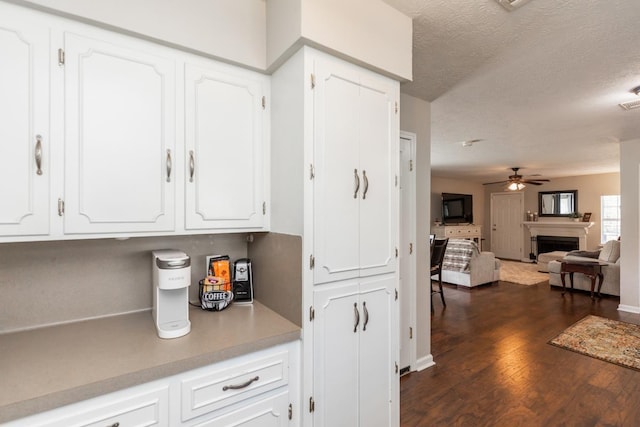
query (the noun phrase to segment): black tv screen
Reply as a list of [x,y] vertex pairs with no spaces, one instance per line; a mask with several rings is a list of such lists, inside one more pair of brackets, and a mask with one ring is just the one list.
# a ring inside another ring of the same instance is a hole
[[443,223],[448,224],[473,223],[473,204],[472,195],[448,193],[442,193],[442,213]]

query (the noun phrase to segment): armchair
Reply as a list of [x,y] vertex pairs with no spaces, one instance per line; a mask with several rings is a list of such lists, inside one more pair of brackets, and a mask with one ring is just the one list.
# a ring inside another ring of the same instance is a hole
[[[619,296],[620,294],[620,240],[612,240],[607,242],[599,252],[592,253],[580,251],[567,253],[564,259],[570,259],[584,261],[603,262],[608,265],[602,268],[603,278],[603,283],[601,292],[605,294]],[[551,286],[562,286],[560,274],[562,260],[553,260],[548,263],[549,277],[549,282]],[[591,286],[591,282],[589,278],[581,274],[574,274],[574,289],[590,290]],[[597,258],[590,257],[597,255]]]
[[498,282],[500,274],[500,260],[496,258],[492,252],[481,252],[478,247],[477,243],[471,240],[463,239],[450,239],[446,250],[442,268],[442,280],[447,283],[455,284],[461,286],[472,287],[488,283]]

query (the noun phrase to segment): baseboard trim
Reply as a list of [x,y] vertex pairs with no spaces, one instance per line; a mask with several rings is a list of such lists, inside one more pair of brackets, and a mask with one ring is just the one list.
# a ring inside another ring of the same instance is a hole
[[620,304],[618,307],[618,311],[628,312],[629,313],[640,314],[640,307],[634,306],[624,305]]
[[435,363],[431,354],[416,360],[416,371],[421,371],[435,365]]

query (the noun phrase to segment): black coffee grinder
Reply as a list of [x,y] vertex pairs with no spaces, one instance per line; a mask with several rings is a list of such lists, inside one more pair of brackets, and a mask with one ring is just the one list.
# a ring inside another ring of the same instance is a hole
[[233,271],[233,286],[232,286],[234,297],[234,303],[252,303],[253,299],[252,276],[251,261],[247,258],[243,258],[235,261]]

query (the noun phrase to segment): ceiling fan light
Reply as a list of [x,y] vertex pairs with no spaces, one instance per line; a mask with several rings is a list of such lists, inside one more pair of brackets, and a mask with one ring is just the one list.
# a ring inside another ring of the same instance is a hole
[[515,191],[518,190],[518,184],[514,182],[513,182],[508,185],[507,189],[511,191]]
[[517,190],[521,190],[525,188],[526,186],[526,185],[522,183],[518,183],[517,186]]

